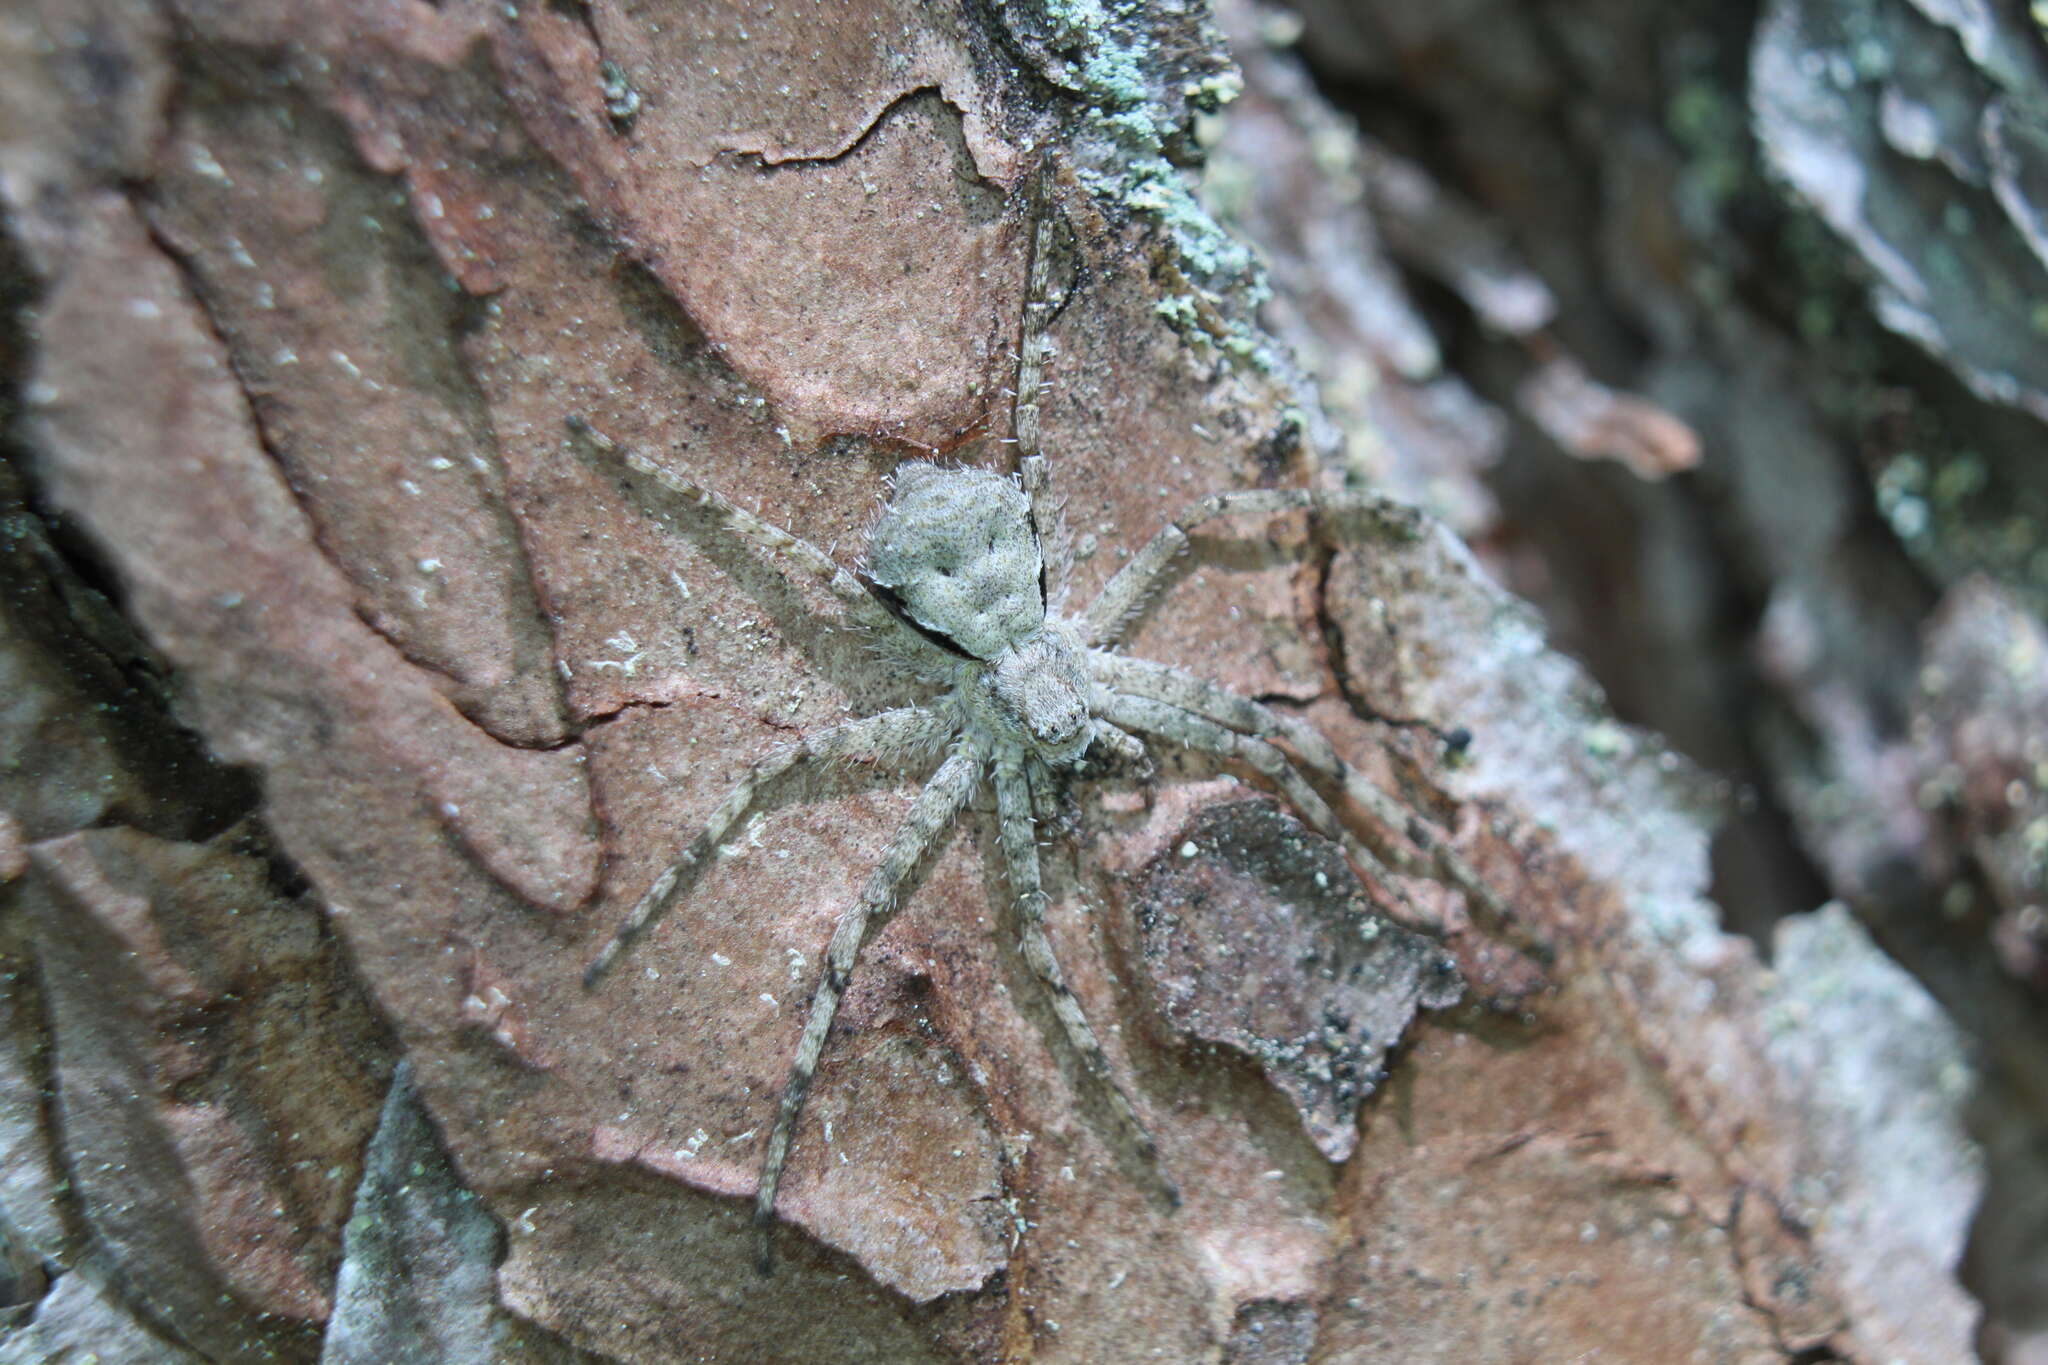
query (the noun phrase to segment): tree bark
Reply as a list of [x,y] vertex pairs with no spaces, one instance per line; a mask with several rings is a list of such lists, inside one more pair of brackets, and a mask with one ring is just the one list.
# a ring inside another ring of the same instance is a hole
[[[1559,305],[1482,210],[1372,198],[1429,177],[1351,134],[1261,12],[1108,3],[835,5],[18,0],[0,36],[0,176],[11,254],[5,752],[0,778],[0,1223],[14,1272],[0,1360],[643,1361],[1335,1361],[1461,1359],[1961,1360],[1978,1311],[1955,1274],[1984,1159],[1962,1129],[1965,1047],[1948,1018],[1839,906],[1780,919],[1769,971],[1707,898],[1715,784],[1650,732],[1629,727],[1445,523],[1505,546],[1511,501],[1477,481],[1501,420],[1442,357],[1379,240],[1442,272],[1520,345]],[[1019,954],[988,802],[973,806],[864,954],[797,1132],[767,1277],[748,1226],[757,1165],[829,935],[908,807],[916,777],[847,769],[780,786],[606,986],[585,990],[583,967],[747,766],[775,743],[912,696],[884,656],[713,518],[639,503],[569,438],[571,415],[854,563],[889,470],[908,457],[1002,468],[1036,213],[1070,235],[1042,420],[1084,600],[1178,508],[1218,489],[1381,482],[1438,510],[1417,533],[1356,544],[1298,517],[1209,534],[1127,645],[1305,718],[1476,866],[1513,912],[1502,926],[1433,880],[1371,884],[1236,771],[1162,751],[1156,773],[1089,772],[1042,828],[1054,945],[1159,1153],[1125,1134]],[[1555,439],[1659,478],[1701,456],[1697,432],[1562,329],[1530,404]],[[1457,1005],[1357,946],[1420,916],[1438,925],[1465,987]]]

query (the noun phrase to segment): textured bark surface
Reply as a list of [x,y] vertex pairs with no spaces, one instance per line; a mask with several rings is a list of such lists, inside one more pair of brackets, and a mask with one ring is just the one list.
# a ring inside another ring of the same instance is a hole
[[[1987,1159],[1963,1128],[1969,1046],[1920,985],[1796,876],[1727,918],[1772,938],[1771,968],[1707,898],[1722,785],[1608,704],[1453,532],[1529,587],[1569,587],[1605,505],[1653,505],[1652,479],[1754,449],[1630,371],[1582,313],[1587,264],[1513,241],[1558,216],[1449,189],[1445,169],[1355,134],[1294,54],[1387,86],[1458,50],[1441,127],[1494,97],[1563,98],[1485,4],[1427,34],[1363,5],[1345,17],[1127,4],[275,3],[252,0],[19,0],[0,14],[0,191],[7,216],[5,597],[0,610],[0,1230],[7,1254],[0,1360],[1247,1361],[1966,1359],[1978,1321],[1957,1269]],[[977,800],[864,955],[797,1133],[770,1277],[755,1273],[749,1218],[757,1166],[828,935],[906,810],[915,779],[856,767],[781,784],[612,981],[586,992],[582,968],[747,765],[780,740],[910,696],[868,643],[708,517],[650,517],[567,438],[572,414],[854,562],[886,474],[909,455],[1003,467],[1037,166],[1078,262],[1056,321],[1043,424],[1086,598],[1181,504],[1220,489],[1373,479],[1440,512],[1416,537],[1347,545],[1299,518],[1213,527],[1128,645],[1306,717],[1474,862],[1514,910],[1501,927],[1432,881],[1397,888],[1444,926],[1442,950],[1387,918],[1402,908],[1234,772],[1166,751],[1155,772],[1079,780],[1044,839],[1053,944],[1160,1153],[1149,1163],[1064,1039],[1018,950],[987,799]],[[2038,799],[2038,685],[1998,644],[2041,640],[2027,601],[1988,584],[1957,589],[1927,639],[1963,688],[1815,655],[1805,676],[1894,687],[1900,708],[1850,805],[1876,844],[1798,828],[1845,898],[1873,848],[1981,862],[2006,927],[1955,952],[1971,969],[2038,982],[2039,851],[2008,812]],[[1698,647],[1649,582],[1612,629],[1548,598],[1572,640],[1640,700]],[[1700,408],[1725,376],[1749,411],[1788,342],[1732,311],[1716,344],[1749,362],[1691,372]],[[1607,501],[1483,470],[1531,439],[1553,441]],[[1487,327],[1465,368],[1390,251]],[[1961,771],[1952,845],[1930,833],[1913,784]],[[1874,536],[1821,475],[1778,495]],[[2005,1107],[1991,1157],[2027,1170],[2024,1106]],[[1721,665],[1701,661],[1688,693],[1723,708]],[[1819,536],[1770,543],[1823,577]],[[2041,1064],[2015,1043],[1998,1074],[2018,1086]],[[1758,867],[1798,859],[1751,826]],[[1876,642],[1913,654],[1917,616]]]

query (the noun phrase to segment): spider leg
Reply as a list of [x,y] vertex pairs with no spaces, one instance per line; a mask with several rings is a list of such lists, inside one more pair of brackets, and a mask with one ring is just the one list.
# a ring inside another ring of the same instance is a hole
[[[998,806],[1001,847],[1020,920],[1021,949],[1024,960],[1045,987],[1063,1031],[1091,1074],[1103,1082],[1121,1122],[1135,1135],[1141,1155],[1154,1172],[1159,1170],[1157,1144],[1112,1071],[1109,1060],[1066,980],[1047,937],[1044,918],[1046,895],[1043,891],[1028,781],[1020,754],[1000,751],[995,758],[994,781]],[[1169,1202],[1178,1207],[1180,1197],[1176,1186],[1162,1174]]]
[[1122,763],[1131,771],[1148,778],[1152,771],[1150,754],[1141,740],[1127,731],[1098,717],[1095,726],[1095,743]]
[[927,852],[941,840],[980,780],[985,755],[966,740],[958,744],[921,792],[853,905],[839,919],[827,950],[825,972],[815,991],[765,1152],[755,1206],[755,1221],[761,1232],[759,1266],[765,1274],[772,1265],[768,1233],[773,1222],[776,1194],[795,1123],[815,1073],[828,1033],[862,946],[893,911],[900,888]]
[[1035,454],[1022,461],[1020,467],[1022,482],[1030,503],[1032,523],[1038,535],[1044,570],[1043,594],[1048,613],[1058,613],[1068,595],[1072,564],[1071,538],[1061,505],[1051,491],[1049,463],[1044,456]]
[[[769,522],[683,474],[660,465],[631,448],[620,445],[574,413],[564,419],[569,431],[610,461],[650,480],[685,506],[722,519],[729,531],[793,567],[801,578],[808,579],[838,599],[857,623],[902,642],[930,672],[942,672],[947,662],[936,648],[904,629],[853,574],[813,544]],[[669,507],[642,507],[665,521],[673,516]]]
[[1034,184],[1030,210],[1034,220],[1019,349],[1017,378],[1012,408],[1013,437],[1020,465],[1036,461],[1041,463],[1039,398],[1042,383],[1043,363],[1050,349],[1046,331],[1055,309],[1050,293],[1053,253],[1053,218],[1047,211],[1048,194],[1042,172]]
[[1067,597],[1072,558],[1066,524],[1052,491],[1049,464],[1041,452],[1041,396],[1046,386],[1043,367],[1052,350],[1047,331],[1058,305],[1053,296],[1052,277],[1057,248],[1055,228],[1057,219],[1050,201],[1049,168],[1042,166],[1033,186],[1030,209],[1034,220],[1012,410],[1012,439],[1018,457],[1018,468],[1044,558],[1047,608],[1056,609]]
[[1078,619],[1085,644],[1098,647],[1113,643],[1161,582],[1174,561],[1188,548],[1190,533],[1217,516],[1248,513],[1267,515],[1302,509],[1369,526],[1378,534],[1414,535],[1419,524],[1417,512],[1389,499],[1363,491],[1300,488],[1242,490],[1215,494],[1196,502],[1162,530],[1118,570]]
[[1339,843],[1349,857],[1374,878],[1418,925],[1432,922],[1406,896],[1383,861],[1337,821],[1331,809],[1277,746],[1262,738],[1239,733],[1193,711],[1151,697],[1111,693],[1103,712],[1116,725],[1157,735],[1222,758],[1243,762],[1275,785],[1283,797],[1316,832]]
[[1197,675],[1161,663],[1092,650],[1089,665],[1098,682],[1115,689],[1160,701],[1219,723],[1243,734],[1285,741],[1308,769],[1342,785],[1345,795],[1387,830],[1396,831],[1425,855],[1427,862],[1396,847],[1382,851],[1386,861],[1402,873],[1437,877],[1465,893],[1482,914],[1500,922],[1509,918],[1508,908],[1478,873],[1422,820],[1384,792],[1339,756],[1327,737],[1307,722],[1242,696]]
[[1057,825],[1067,823],[1068,817],[1063,801],[1064,794],[1054,779],[1051,769],[1035,756],[1027,761],[1024,770],[1032,812],[1036,821],[1043,825]]
[[655,879],[583,974],[586,988],[595,987],[631,947],[665,913],[685,877],[693,878],[708,862],[736,822],[751,808],[762,785],[802,763],[851,759],[862,756],[906,756],[935,749],[956,730],[955,718],[943,709],[906,706],[823,729],[769,752],[744,773],[684,852]]

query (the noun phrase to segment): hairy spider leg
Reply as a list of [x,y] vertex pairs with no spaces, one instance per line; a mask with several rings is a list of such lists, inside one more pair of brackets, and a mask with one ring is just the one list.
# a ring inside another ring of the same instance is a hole
[[1468,895],[1480,917],[1503,925],[1509,918],[1508,908],[1470,865],[1424,822],[1340,758],[1329,739],[1307,722],[1240,695],[1195,674],[1157,662],[1098,650],[1090,652],[1090,670],[1098,682],[1111,688],[1164,702],[1247,734],[1286,742],[1306,768],[1340,784],[1345,794],[1383,828],[1397,832],[1426,856],[1426,860],[1394,845],[1379,852],[1396,871],[1415,876],[1436,876]]
[[1105,716],[1114,723],[1180,743],[1216,757],[1241,761],[1272,783],[1314,831],[1334,841],[1418,922],[1426,922],[1377,855],[1337,821],[1332,810],[1277,746],[1259,737],[1241,734],[1193,712],[1150,697],[1110,693],[1105,706]]
[[686,877],[690,880],[709,862],[736,822],[752,807],[762,786],[803,763],[868,758],[907,758],[933,752],[956,732],[959,725],[948,709],[937,707],[907,707],[889,710],[819,730],[795,742],[779,746],[751,765],[735,784],[685,851],[652,882],[584,973],[585,987],[595,987],[676,899]]
[[1160,1168],[1157,1143],[1113,1072],[1109,1059],[1067,982],[1051,947],[1045,924],[1046,894],[1043,889],[1026,767],[1015,752],[999,751],[994,758],[994,778],[999,820],[999,841],[1019,918],[1022,955],[1027,965],[1044,985],[1063,1030],[1089,1072],[1104,1084],[1119,1118],[1135,1137],[1139,1151],[1148,1168],[1159,1174],[1169,1203],[1178,1208],[1179,1190]]
[[1241,490],[1214,494],[1198,501],[1160,531],[1114,575],[1079,617],[1083,643],[1099,647],[1114,643],[1152,593],[1160,586],[1173,563],[1188,548],[1190,533],[1215,517],[1245,513],[1268,515],[1301,509],[1350,522],[1368,523],[1376,535],[1412,538],[1420,531],[1419,513],[1382,496],[1361,491],[1297,488]]
[[1136,769],[1149,772],[1150,756],[1142,741],[1128,732],[1112,724],[1103,723],[1099,714],[1095,732],[1095,743],[1116,756],[1119,760]]
[[1031,197],[1034,224],[1019,345],[1017,377],[1012,406],[1012,437],[1018,459],[1018,471],[1040,542],[1046,576],[1045,598],[1048,611],[1057,610],[1067,598],[1072,560],[1069,537],[1059,504],[1053,495],[1049,465],[1041,450],[1041,396],[1046,386],[1043,368],[1052,348],[1047,330],[1057,307],[1051,295],[1051,277],[1055,246],[1056,211],[1051,204],[1050,166],[1040,168]]
[[760,1233],[759,1268],[766,1274],[772,1265],[770,1237],[776,1196],[795,1123],[813,1078],[839,1004],[865,941],[893,914],[901,888],[926,854],[941,840],[980,781],[987,755],[970,740],[961,740],[920,793],[858,897],[838,921],[827,950],[825,970],[812,997],[809,1013],[788,1076],[764,1156],[755,1204],[755,1220]]
[[[564,418],[568,429],[604,457],[651,481],[686,506],[719,518],[732,533],[797,569],[802,577],[823,588],[842,604],[856,623],[913,651],[915,665],[937,677],[949,671],[950,661],[936,647],[909,632],[898,630],[896,621],[852,573],[818,547],[730,501],[721,494],[612,440],[577,414]],[[671,514],[666,509],[642,506],[664,519]]]
[[1024,770],[1034,818],[1041,823],[1050,826],[1057,826],[1061,821],[1064,813],[1061,806],[1062,790],[1051,770],[1042,760],[1033,755],[1026,763]]

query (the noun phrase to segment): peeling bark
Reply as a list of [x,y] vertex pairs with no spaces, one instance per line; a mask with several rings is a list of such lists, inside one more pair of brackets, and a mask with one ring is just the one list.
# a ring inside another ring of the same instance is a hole
[[[1018,952],[989,810],[972,808],[862,957],[787,1168],[774,1275],[756,1273],[748,1220],[759,1157],[828,935],[909,803],[896,774],[849,767],[781,785],[601,992],[580,985],[584,964],[747,765],[778,740],[904,699],[903,681],[831,608],[710,522],[650,520],[570,446],[574,415],[854,562],[885,475],[908,455],[1003,467],[1036,167],[1073,234],[1076,271],[1054,322],[1043,423],[1086,600],[1175,508],[1216,490],[1384,477],[1475,534],[1497,526],[1500,500],[1473,480],[1507,430],[1441,352],[1372,231],[1432,266],[1552,378],[1528,414],[1584,456],[1623,455],[1659,476],[1690,462],[1695,426],[1593,373],[1549,328],[1556,302],[1473,205],[1399,190],[1417,170],[1354,141],[1249,9],[1218,6],[1251,85],[1208,190],[1270,253],[1281,294],[1190,189],[1218,108],[1242,87],[1209,14],[1127,4],[543,4],[24,0],[0,24],[0,179],[24,322],[7,335],[11,543],[0,677],[16,681],[0,775],[0,1235],[29,1252],[0,1361],[88,1347],[109,1360],[1281,1361],[1963,1357],[1976,1310],[1953,1277],[1982,1166],[1958,1119],[1965,1050],[1937,1008],[1839,913],[1787,921],[1771,972],[1707,901],[1713,784],[1655,736],[1617,723],[1594,684],[1438,521],[1411,543],[1348,545],[1299,517],[1209,532],[1129,643],[1308,720],[1475,863],[1514,911],[1503,928],[1433,881],[1374,887],[1232,771],[1162,752],[1157,774],[1093,774],[1042,833],[1054,947],[1158,1149],[1156,1169],[1121,1129]],[[1407,901],[1438,918],[1441,946],[1388,922]],[[1327,408],[1292,354],[1339,366]],[[1328,197],[1338,162],[1382,191]]]

